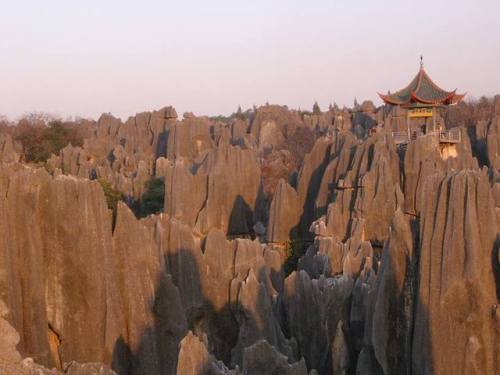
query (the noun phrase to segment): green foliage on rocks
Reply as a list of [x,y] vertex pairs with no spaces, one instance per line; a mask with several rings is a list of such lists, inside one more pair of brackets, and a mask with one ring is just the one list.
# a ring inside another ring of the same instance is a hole
[[164,199],[165,189],[164,178],[155,177],[150,180],[148,184],[147,189],[142,195],[141,200],[139,216],[143,217],[161,212],[164,208]]
[[299,239],[293,239],[295,240],[290,240],[286,242],[284,250],[285,258],[284,267],[285,276],[287,276],[297,269],[298,259],[305,253],[306,244],[303,240]]
[[124,197],[122,193],[117,190],[113,188],[109,181],[103,178],[98,178],[97,180],[101,187],[105,195],[107,203],[109,209],[115,210],[119,201],[123,200]]

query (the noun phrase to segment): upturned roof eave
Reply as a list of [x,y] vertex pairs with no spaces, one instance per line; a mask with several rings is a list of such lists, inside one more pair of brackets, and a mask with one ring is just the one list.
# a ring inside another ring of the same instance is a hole
[[[384,95],[384,94],[377,93],[382,100],[387,104],[404,106],[413,103],[419,103],[427,105],[446,105],[452,103],[456,103],[463,99],[466,94],[456,94],[456,89],[453,91],[444,90],[434,83],[422,66],[421,66],[418,73],[406,87],[393,94]],[[419,92],[424,87],[430,87],[431,90],[430,97],[426,97],[424,93]],[[401,100],[400,97],[408,97],[408,100]],[[422,88],[422,83],[425,79],[426,83]],[[437,98],[430,98],[437,95]]]

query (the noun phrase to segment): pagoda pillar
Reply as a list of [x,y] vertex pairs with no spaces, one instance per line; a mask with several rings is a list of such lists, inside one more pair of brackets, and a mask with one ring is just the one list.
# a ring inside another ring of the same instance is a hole
[[432,110],[433,131],[436,131],[436,114],[435,107],[433,107]]
[[410,122],[410,112],[411,111],[407,110],[407,129],[408,141],[412,140],[411,139]]

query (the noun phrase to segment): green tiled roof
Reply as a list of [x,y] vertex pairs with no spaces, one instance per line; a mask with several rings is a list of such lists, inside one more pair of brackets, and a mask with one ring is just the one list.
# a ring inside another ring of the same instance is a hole
[[392,94],[383,95],[379,94],[382,99],[387,103],[397,105],[414,105],[418,103],[432,105],[452,104],[462,99],[463,95],[459,95],[455,94],[455,91],[447,91],[442,89],[434,83],[422,67],[421,69],[412,81],[404,88]]

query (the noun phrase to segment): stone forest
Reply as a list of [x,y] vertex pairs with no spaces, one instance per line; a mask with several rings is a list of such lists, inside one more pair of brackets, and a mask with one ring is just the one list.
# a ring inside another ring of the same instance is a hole
[[105,113],[97,120],[54,120],[35,115],[0,125],[0,374],[166,374],[194,375],[257,374],[309,375],[318,374],[500,374],[500,275],[499,252],[500,206],[500,96],[472,101],[454,91],[446,91],[433,82],[422,65],[414,79],[402,90],[379,94],[384,104],[378,107],[368,100],[343,109],[334,104],[322,111],[316,103],[311,112],[268,104],[228,116],[208,117],[185,113],[180,117],[172,106],[121,120]]

